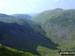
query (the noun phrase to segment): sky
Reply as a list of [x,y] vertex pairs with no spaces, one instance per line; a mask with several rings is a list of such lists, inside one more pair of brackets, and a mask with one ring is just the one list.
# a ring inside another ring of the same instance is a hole
[[38,13],[42,12],[46,10],[49,10],[57,8],[70,9],[75,9],[75,0],[0,0],[0,13],[9,14],[25,14],[34,13]]

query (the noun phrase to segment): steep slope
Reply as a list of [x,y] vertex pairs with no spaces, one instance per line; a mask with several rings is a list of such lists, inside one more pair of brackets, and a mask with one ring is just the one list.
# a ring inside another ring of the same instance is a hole
[[[53,33],[54,31],[55,35],[52,36],[52,37],[55,37],[56,39],[58,39],[58,40],[75,40],[74,34],[75,35],[74,31],[75,32],[75,23],[74,22],[75,22],[75,10],[66,10],[62,12],[61,14],[55,17],[52,17],[53,18],[47,21],[46,20],[45,26],[48,32],[49,31],[49,33]],[[52,32],[51,31],[52,31]],[[51,35],[50,35],[51,36]]]
[[12,48],[13,48],[23,51],[30,52],[34,54],[39,54],[38,47],[41,46],[51,49],[55,49],[53,50],[58,49],[55,47],[59,46],[53,42],[49,39],[48,38],[45,34],[45,33],[40,26],[40,25],[37,24],[27,19],[26,20],[20,19],[13,19],[15,18],[11,19],[2,19],[4,18],[0,19],[0,40],[3,45],[8,46]]
[[75,50],[75,43],[74,45],[75,41],[75,10],[67,10],[57,9],[53,9],[55,10],[46,11],[40,14],[35,17],[34,16],[34,21],[38,23],[39,24],[40,23],[42,27],[45,31],[48,37],[54,41],[54,42],[59,44],[59,47],[57,48],[64,50],[70,50],[68,51],[73,50]]

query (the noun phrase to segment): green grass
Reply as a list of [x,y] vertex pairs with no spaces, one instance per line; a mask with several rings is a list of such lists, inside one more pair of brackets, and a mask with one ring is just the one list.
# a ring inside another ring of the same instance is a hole
[[9,47],[3,46],[1,43],[0,46],[0,56],[37,56],[33,54],[28,52],[19,51],[15,49],[13,49]]

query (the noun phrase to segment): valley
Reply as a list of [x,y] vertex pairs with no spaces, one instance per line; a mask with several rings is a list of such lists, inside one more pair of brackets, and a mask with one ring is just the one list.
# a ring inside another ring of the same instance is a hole
[[[24,14],[16,14],[12,15],[0,14],[0,45],[1,43],[0,48],[0,54],[1,56],[5,54],[4,53],[8,56],[60,56],[59,53],[60,50],[65,51],[75,51],[75,10],[69,9],[70,10],[66,10],[58,8],[53,10],[48,10],[38,14],[32,17],[32,16]],[[2,51],[3,50],[5,51]]]

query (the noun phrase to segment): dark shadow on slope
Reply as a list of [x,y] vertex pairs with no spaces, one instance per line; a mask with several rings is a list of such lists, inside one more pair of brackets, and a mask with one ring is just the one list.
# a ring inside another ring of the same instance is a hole
[[[10,46],[9,47],[24,51],[30,52],[34,54],[39,54],[36,50],[39,45],[43,46],[50,49],[54,49],[54,50],[58,48],[55,48],[59,45],[54,43],[49,39],[48,40],[48,36],[47,38],[44,34],[43,35],[41,31],[39,32],[35,32],[34,29],[30,26],[31,25],[27,23],[23,25],[20,25],[16,23],[10,23],[0,22],[0,43],[1,43],[6,46]],[[34,27],[35,27],[35,26],[34,25]],[[40,29],[40,28],[39,27],[39,29]],[[37,30],[37,29],[36,28],[36,30]]]

